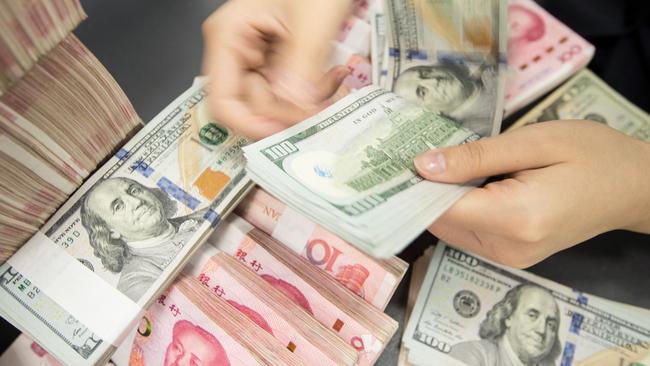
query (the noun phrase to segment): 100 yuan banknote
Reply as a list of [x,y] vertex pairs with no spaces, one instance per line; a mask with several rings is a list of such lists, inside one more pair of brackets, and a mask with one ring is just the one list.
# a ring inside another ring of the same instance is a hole
[[586,65],[594,55],[595,47],[550,14],[535,2],[531,0],[510,0],[508,6],[508,23],[509,27],[508,42],[508,64],[510,68],[506,84],[505,105],[505,112],[507,116],[513,113],[554,88]]
[[387,88],[410,101],[417,103],[434,112],[441,112],[452,117],[463,126],[483,136],[495,135],[500,131],[506,75],[507,23],[505,0],[386,0],[389,56],[388,63]]
[[419,293],[414,309],[403,337],[403,342],[408,349],[409,362],[417,365],[434,364],[454,365],[461,362],[466,365],[578,365],[603,352],[607,355],[616,354],[622,360],[643,356],[650,346],[650,312],[629,311],[626,307],[583,293],[523,271],[504,267],[448,246],[441,242],[437,246]]
[[237,208],[236,213],[259,229],[276,239],[313,264],[335,278],[345,287],[379,309],[385,309],[400,281],[408,268],[408,264],[397,257],[393,257],[385,260],[379,260],[365,254],[332,233],[321,227],[260,189],[253,189]]
[[205,239],[224,214],[230,211],[249,186],[244,170],[244,161],[241,148],[247,140],[220,126],[209,117],[205,101],[208,90],[201,85],[195,85],[174,101],[122,148],[81,187],[30,242],[0,268],[0,311],[16,326],[25,331],[57,358],[68,364],[92,364],[104,362],[125,331],[131,330],[130,323],[137,318],[136,310],[144,308],[175,274],[200,242]]

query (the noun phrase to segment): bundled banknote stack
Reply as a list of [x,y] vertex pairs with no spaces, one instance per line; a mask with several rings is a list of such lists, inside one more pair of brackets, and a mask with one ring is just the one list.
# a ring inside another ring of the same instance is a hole
[[70,32],[86,16],[77,0],[56,1],[48,0],[28,1],[0,0],[0,28],[2,32],[0,39],[0,167],[4,173],[0,178],[2,208],[0,216],[0,264],[4,261],[35,233],[54,212],[111,151],[142,123],[127,98],[108,72],[84,45]]
[[[247,350],[260,362],[281,362],[330,359],[332,364],[373,364],[397,328],[397,323],[382,313],[408,266],[398,258],[375,260],[258,188],[246,196],[252,184],[245,174],[242,147],[249,142],[211,119],[206,100],[209,89],[201,79],[154,118],[97,170],[19,251],[0,267],[0,314],[24,332],[57,359],[66,364],[106,364],[119,344],[126,344],[127,359],[148,354],[160,355],[162,345],[143,339],[142,319],[166,316],[160,303],[166,297],[177,299],[181,314],[207,317],[189,322],[208,330],[210,318],[231,338],[234,350]],[[192,263],[185,271],[199,287],[188,292],[179,284],[169,294],[162,294],[192,256]],[[254,344],[243,342],[257,333],[258,324],[273,324],[271,338],[264,332]],[[222,307],[203,307],[206,295],[227,299]],[[232,305],[251,321],[243,322],[237,314],[229,324],[223,306],[232,313]],[[246,197],[237,212],[257,227],[238,217],[222,220]],[[172,328],[151,333],[160,336],[173,334]],[[257,289],[249,294],[257,298],[243,298],[245,289]],[[141,323],[134,341],[132,330]],[[266,323],[259,323],[257,314],[262,314]],[[287,323],[272,323],[281,316]],[[254,300],[271,307],[262,309]],[[286,347],[294,351],[284,358]]]
[[219,125],[211,119],[205,100],[208,90],[198,83],[181,95],[143,128],[89,177],[35,235],[0,267],[0,314],[18,328],[28,333],[35,341],[65,364],[104,364],[141,316],[141,312],[169,285],[189,257],[209,235],[224,215],[230,212],[252,184],[244,174],[244,162],[240,147],[247,143],[246,139]]

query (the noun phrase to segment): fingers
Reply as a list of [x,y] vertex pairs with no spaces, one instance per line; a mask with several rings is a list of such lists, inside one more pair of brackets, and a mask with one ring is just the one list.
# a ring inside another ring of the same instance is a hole
[[[335,35],[347,11],[349,0],[334,0],[334,4],[313,1],[260,3],[249,1],[234,1],[227,3],[204,23],[204,56],[203,71],[209,75],[212,82],[210,99],[214,117],[225,125],[253,139],[263,138],[306,118],[327,104],[349,72],[345,67],[334,68],[324,76],[321,69],[330,39]],[[319,20],[315,27],[314,20]]]
[[322,68],[325,60],[328,55],[330,41],[335,38],[349,11],[351,3],[349,0],[309,1],[302,0],[291,4],[286,20],[290,24],[291,34],[280,51],[282,56],[281,65],[284,71],[294,74],[305,82],[315,85],[322,76]]
[[524,198],[529,196],[530,189],[523,183],[515,179],[508,179],[491,183],[484,187],[474,189],[467,193],[439,218],[437,224],[453,224],[462,223],[464,228],[491,233],[504,233],[512,231],[511,226],[521,221],[522,210]]
[[318,94],[321,102],[328,99],[332,98],[339,89],[345,78],[350,75],[351,71],[345,66],[334,66],[323,76],[318,84],[319,88]]
[[[219,116],[217,120],[241,134],[254,140],[258,140],[278,132],[286,128],[285,124],[267,117],[253,114],[246,104],[237,98],[214,98],[212,95],[210,104],[213,115]],[[228,124],[224,121],[230,121]]]
[[415,158],[415,166],[419,174],[426,179],[433,181],[448,183],[460,183],[469,181],[474,179],[515,172],[527,169],[533,169],[547,166],[563,161],[566,152],[562,149],[567,144],[554,144],[554,136],[547,133],[549,121],[542,124],[528,126],[500,135],[461,145],[432,150]]
[[254,110],[254,106],[250,104],[250,100],[260,99],[259,104],[264,104],[267,98],[262,97],[265,93],[269,95],[268,86],[255,79],[257,69],[265,67],[270,40],[287,36],[287,31],[277,16],[275,8],[259,9],[262,5],[243,1],[233,1],[225,4],[205,21],[203,26],[204,46],[203,73],[209,75],[211,82],[210,103],[213,116],[221,123],[251,138],[258,139],[279,131],[286,127],[272,116],[267,116]]

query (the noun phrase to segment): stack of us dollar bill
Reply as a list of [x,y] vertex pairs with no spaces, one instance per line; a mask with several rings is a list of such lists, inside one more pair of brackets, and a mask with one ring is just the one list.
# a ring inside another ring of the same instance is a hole
[[220,221],[243,197],[252,184],[243,171],[245,163],[241,149],[247,140],[216,123],[209,115],[205,98],[208,91],[201,83],[183,93],[140,131],[86,181],[25,245],[0,267],[0,315],[31,337],[65,364],[104,364],[124,336],[140,318],[142,312],[173,279],[190,256],[209,235]]
[[[503,105],[506,115],[510,115],[546,93],[587,65],[596,48],[531,0],[511,0],[499,5],[507,10],[507,21],[503,18],[504,14],[490,11],[490,1],[462,1],[378,0],[370,3],[368,15],[371,33],[370,55],[372,63],[372,84],[395,90],[399,94],[429,105],[445,106],[445,112],[463,119],[472,118],[464,104],[471,105],[475,95],[499,92],[493,89],[505,77],[506,86]],[[488,52],[480,46],[497,35],[500,42],[507,41],[507,47],[500,49],[500,55],[507,54],[507,72],[496,75],[497,65],[483,61],[476,63],[475,55],[459,52],[470,47]],[[490,31],[489,26],[507,24],[507,34],[504,29]],[[487,126],[474,130],[485,136]],[[356,74],[363,74],[361,66]],[[352,70],[356,70],[355,65],[349,64]],[[498,124],[494,124],[495,130],[498,133]],[[348,47],[355,49],[353,43]]]
[[411,290],[417,292],[417,299],[407,320],[407,325],[403,335],[400,365],[578,365],[585,366],[608,365],[646,365],[650,360],[650,311],[624,304],[617,303],[575,290],[524,271],[504,267],[439,242],[431,256],[418,265],[428,267],[423,278],[412,277]]
[[320,113],[278,134],[244,147],[248,171],[252,179],[269,192],[299,212],[361,249],[376,256],[387,257],[400,251],[461,196],[470,187],[426,182],[414,172],[413,158],[418,154],[432,148],[459,144],[475,140],[480,137],[443,114],[432,112],[383,89],[369,86],[352,93]]

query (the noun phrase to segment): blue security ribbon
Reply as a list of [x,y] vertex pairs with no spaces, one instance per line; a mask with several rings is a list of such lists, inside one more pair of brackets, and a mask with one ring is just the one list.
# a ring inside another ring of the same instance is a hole
[[129,151],[123,148],[122,148],[114,155],[120,160],[125,160],[129,155]]
[[573,342],[565,342],[565,346],[563,352],[560,366],[571,366],[575,352],[575,344],[571,343]]
[[163,177],[158,180],[157,185],[160,189],[186,206],[193,210],[197,209],[201,202],[197,199],[165,177]]
[[203,216],[204,219],[210,223],[212,227],[216,227],[220,221],[221,219],[220,215],[212,209],[208,209],[204,215]]

